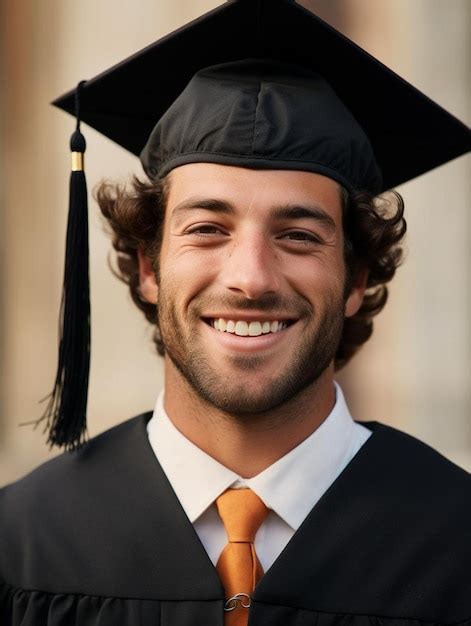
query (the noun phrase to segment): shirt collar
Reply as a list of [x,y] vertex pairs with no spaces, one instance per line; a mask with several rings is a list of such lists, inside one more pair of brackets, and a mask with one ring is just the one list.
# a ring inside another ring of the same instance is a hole
[[149,440],[155,454],[190,521],[193,523],[214,501],[220,495],[238,479],[238,475],[227,468],[199,448],[188,439],[173,425],[164,408],[164,394],[162,390],[157,400],[153,416],[147,426]]
[[291,451],[253,478],[243,479],[207,454],[186,438],[173,424],[164,409],[164,395],[162,390],[157,400],[153,416],[147,426],[150,443],[179,500],[192,524],[228,487],[248,486],[294,530],[297,530],[309,512],[348,463],[354,437],[355,424],[349,412],[340,386],[335,382],[336,402],[331,412],[321,425],[308,437]]

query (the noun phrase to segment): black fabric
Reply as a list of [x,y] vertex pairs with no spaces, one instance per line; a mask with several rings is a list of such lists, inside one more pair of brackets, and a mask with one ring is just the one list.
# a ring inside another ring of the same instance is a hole
[[[147,440],[146,426],[150,413],[131,420],[92,440],[81,450],[53,459],[19,482],[0,490],[0,623],[4,626],[124,625],[223,626],[222,589],[215,570],[160,467]],[[319,502],[255,590],[249,626],[368,625],[409,626],[455,624],[471,626],[471,494],[469,475],[420,442],[388,427],[371,422],[372,436]]]
[[256,59],[247,60],[206,68],[197,73],[156,125],[141,155],[143,166],[150,178],[162,178],[177,166],[195,162],[211,162],[260,169],[288,169],[316,172],[334,179],[349,190],[366,189],[376,193],[381,189],[381,176],[368,138],[328,84],[317,74],[286,63]]
[[[209,66],[250,58],[263,58],[294,64],[322,76],[332,88],[368,137],[383,177],[382,189],[390,189],[471,150],[471,133],[467,127],[363,50],[304,8],[289,0],[234,0],[224,4],[172,33],[90,80],[82,87],[82,120],[138,156],[158,121],[182,92],[196,72]],[[54,105],[74,114],[74,90],[55,100]],[[280,158],[279,167],[289,169],[290,163],[283,164]]]

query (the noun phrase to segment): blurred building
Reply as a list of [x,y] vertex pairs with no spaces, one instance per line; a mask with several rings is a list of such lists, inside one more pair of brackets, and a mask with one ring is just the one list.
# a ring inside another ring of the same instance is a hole
[[[38,401],[50,391],[55,373],[57,349],[57,319],[61,292],[67,207],[69,164],[68,142],[73,126],[72,118],[48,105],[51,100],[83,79],[93,76],[184,23],[219,4],[216,0],[123,0],[83,0],[79,3],[68,0],[1,0],[0,177],[0,485],[15,479],[51,456],[40,430],[18,424],[37,418],[43,410]],[[383,421],[418,436],[461,465],[471,469],[470,371],[471,367],[471,283],[470,278],[471,252],[469,155],[441,167],[399,189],[405,199],[408,223],[407,260],[391,287],[390,302],[377,320],[373,338],[340,376],[356,419]],[[301,3],[323,17],[463,121],[470,123],[470,43],[471,5],[468,0],[305,0]],[[109,247],[95,204],[90,202],[91,289],[92,307],[92,358],[89,403],[89,430],[92,435],[153,406],[162,382],[162,365],[154,350],[150,331],[122,285],[111,274],[107,266]],[[138,160],[87,127],[87,176],[90,189],[103,177],[125,181],[131,173],[142,173]]]

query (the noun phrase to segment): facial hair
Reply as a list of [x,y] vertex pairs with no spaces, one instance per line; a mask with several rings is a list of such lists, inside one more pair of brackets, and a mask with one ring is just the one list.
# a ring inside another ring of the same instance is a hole
[[[310,320],[292,357],[280,364],[279,372],[271,377],[262,388],[250,393],[244,383],[244,377],[235,375],[232,380],[219,373],[209,360],[204,348],[203,338],[198,330],[201,323],[200,312],[209,309],[208,298],[194,302],[188,311],[187,331],[174,306],[175,301],[166,285],[161,281],[159,287],[159,308],[158,312],[160,331],[166,354],[202,400],[218,410],[232,416],[241,418],[274,410],[289,401],[316,382],[335,357],[343,330],[345,301],[343,295],[331,294],[323,313],[319,315],[303,298],[296,298],[288,303],[276,294],[270,294],[258,300],[217,301],[222,310],[296,311],[299,317],[298,324],[305,319]],[[248,375],[264,364],[264,355],[239,355],[232,357],[233,365]],[[211,298],[211,304],[217,304]]]

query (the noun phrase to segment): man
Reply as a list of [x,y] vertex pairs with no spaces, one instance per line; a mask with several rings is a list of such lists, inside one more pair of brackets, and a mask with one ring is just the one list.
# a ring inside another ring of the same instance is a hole
[[[287,0],[251,3],[241,0],[221,8],[142,53],[139,81],[136,77],[136,57],[77,90],[77,108],[82,117],[130,149],[139,151],[148,179],[128,192],[105,185],[98,192],[99,204],[111,227],[120,270],[136,302],[156,328],[155,343],[165,359],[165,387],[153,413],[138,416],[83,445],[83,381],[87,382],[87,305],[83,283],[86,222],[80,157],[75,157],[62,318],[63,328],[58,374],[49,413],[51,441],[75,449],[0,492],[0,567],[2,624],[306,625],[311,624],[471,624],[469,475],[418,441],[379,423],[354,423],[333,375],[371,335],[372,319],[385,303],[386,287],[400,261],[400,241],[406,229],[399,195],[375,199],[379,193],[469,149],[469,130],[330,29]],[[173,70],[154,88],[147,79],[150,67],[166,68],[171,58]],[[154,112],[150,130],[144,113],[133,119],[135,101]],[[222,42],[245,24],[245,42],[236,37],[222,54]],[[301,38],[298,47],[284,45],[279,29]],[[134,76],[132,97],[116,97],[130,77]],[[310,51],[313,41],[329,52],[330,61]],[[394,110],[408,112],[407,120],[387,115],[394,94]],[[73,153],[85,151],[82,136],[73,134]],[[205,46],[188,70],[187,51]],[[384,94],[371,104],[370,85]],[[430,122],[442,131],[430,139]],[[357,72],[353,86],[346,64]],[[166,83],[172,97],[159,94]],[[71,108],[67,95],[59,104]]]

